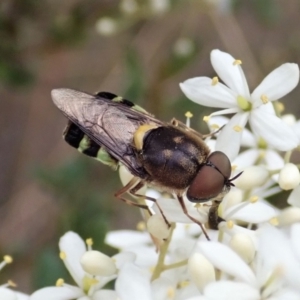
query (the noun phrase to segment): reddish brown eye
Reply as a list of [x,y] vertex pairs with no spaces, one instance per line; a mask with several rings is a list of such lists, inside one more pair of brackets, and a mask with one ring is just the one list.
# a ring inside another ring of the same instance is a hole
[[226,185],[226,182],[230,176],[231,172],[231,165],[229,160],[227,156],[223,153],[219,151],[215,151],[207,158],[207,163],[201,167],[198,173],[192,182],[187,191],[187,197],[190,201],[195,202],[204,202],[209,200],[219,195],[224,189],[224,185]]
[[231,164],[229,159],[224,153],[219,151],[215,151],[208,157],[207,161],[211,162],[220,172],[226,178],[224,179],[229,179],[231,174]]

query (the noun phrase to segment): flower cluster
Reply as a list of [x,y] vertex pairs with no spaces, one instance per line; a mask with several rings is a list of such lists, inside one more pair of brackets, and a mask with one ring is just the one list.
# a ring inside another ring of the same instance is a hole
[[[106,237],[106,243],[119,250],[119,254],[110,257],[92,248],[92,240],[88,239],[85,243],[76,233],[68,232],[60,240],[59,245],[61,258],[75,281],[77,286],[66,284],[62,278],[57,280],[56,286],[44,288],[33,293],[29,299],[34,300],[48,299],[113,300],[250,300],[300,299],[300,179],[299,166],[291,162],[291,154],[300,144],[300,122],[291,115],[282,115],[282,105],[278,100],[294,89],[299,82],[299,70],[298,65],[290,63],[283,64],[268,75],[251,94],[239,60],[224,52],[213,50],[211,54],[211,62],[219,77],[210,78],[200,77],[189,79],[179,85],[184,93],[191,100],[204,106],[223,108],[204,118],[213,134],[206,141],[211,149],[222,151],[231,159],[233,176],[243,172],[234,182],[235,186],[224,197],[221,201],[212,201],[201,204],[195,204],[183,199],[189,215],[201,224],[207,225],[211,216],[216,220],[217,230],[206,228],[210,241],[207,240],[200,227],[183,213],[182,206],[172,195],[164,194],[152,189],[142,191],[149,197],[157,199],[155,203],[147,203],[150,214],[143,214],[145,220],[139,224],[137,231],[125,230],[109,232]],[[278,194],[283,190],[291,191],[288,198],[282,200],[284,209],[277,208],[266,200],[273,195]],[[120,167],[120,174],[123,184],[129,181],[131,176],[124,167]],[[108,282],[115,280],[113,289],[105,288]],[[232,115],[230,119],[221,115],[225,114]]]

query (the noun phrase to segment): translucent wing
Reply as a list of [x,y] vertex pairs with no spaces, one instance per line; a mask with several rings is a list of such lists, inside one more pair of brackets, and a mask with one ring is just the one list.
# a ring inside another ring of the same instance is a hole
[[105,148],[109,154],[121,162],[135,175],[144,178],[146,174],[142,166],[139,165],[136,159],[136,151],[132,144],[134,134],[140,125],[145,124],[155,124],[160,126],[164,123],[147,114],[133,109],[129,106],[98,96],[94,96],[81,92],[69,89],[54,89],[51,94],[54,104],[60,109],[69,120],[75,124],[88,136],[97,143]]

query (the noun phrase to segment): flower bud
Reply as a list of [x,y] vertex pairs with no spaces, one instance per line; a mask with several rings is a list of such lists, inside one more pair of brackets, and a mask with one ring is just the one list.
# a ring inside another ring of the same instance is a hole
[[255,247],[253,242],[249,236],[245,234],[241,233],[235,233],[231,239],[229,244],[232,249],[248,264],[252,262],[254,258],[255,254]]
[[96,31],[100,34],[106,36],[110,36],[116,33],[118,29],[118,25],[117,23],[114,19],[107,17],[103,17],[96,22]]
[[288,207],[284,209],[277,218],[280,226],[288,226],[293,224],[294,223],[300,222],[300,208],[296,207]]
[[261,166],[250,166],[245,169],[241,175],[234,182],[235,186],[244,190],[248,190],[261,186],[266,182],[269,177],[269,173],[265,167]]
[[300,184],[300,175],[299,170],[295,164],[291,163],[287,163],[282,169],[279,174],[279,178],[278,183],[279,181],[279,186],[284,190],[289,190],[293,189]]
[[149,233],[150,233],[155,237],[159,239],[164,239],[168,238],[170,230],[164,219],[163,219],[161,215],[157,214],[153,215],[147,220],[147,226]]
[[188,272],[192,280],[196,285],[201,292],[205,286],[209,283],[213,281],[215,281],[215,271],[213,266],[202,254],[198,253],[194,253],[190,258],[188,261]]
[[82,256],[80,261],[81,265],[85,272],[86,272],[92,275],[106,276],[110,276],[116,273],[117,270],[114,262],[111,258],[104,254],[98,251],[94,250],[89,250],[91,251],[86,251]]

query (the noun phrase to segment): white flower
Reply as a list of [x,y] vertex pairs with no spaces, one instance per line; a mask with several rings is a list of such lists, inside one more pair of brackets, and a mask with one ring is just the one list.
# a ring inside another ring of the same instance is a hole
[[58,280],[55,287],[48,287],[38,290],[31,295],[30,300],[38,300],[49,299],[58,300],[62,299],[99,300],[117,300],[116,291],[101,289],[105,284],[117,277],[116,272],[128,261],[132,261],[134,256],[123,253],[114,256],[113,259],[91,248],[92,242],[90,238],[87,241],[88,248],[82,239],[75,232],[68,232],[63,236],[62,236],[59,243],[60,251],[60,256],[71,275],[78,286],[74,286],[67,284],[61,279]]
[[295,88],[299,80],[299,69],[297,64],[287,63],[282,65],[270,73],[251,94],[242,69],[240,65],[241,61],[234,59],[230,54],[216,50],[211,51],[211,62],[215,70],[226,85],[219,82],[217,78],[211,79],[207,77],[200,77],[189,79],[179,85],[188,98],[195,102],[205,106],[225,108],[211,115],[230,114],[235,114],[228,123],[222,130],[217,139],[216,149],[225,152],[231,160],[236,157],[240,148],[242,133],[245,126],[248,120],[253,131],[256,135],[262,138],[273,148],[283,151],[291,150],[299,144],[299,140],[296,134],[292,128],[275,115],[274,109],[271,102],[277,100],[285,95]]
[[[256,251],[255,255],[251,254],[251,262],[247,259],[245,261],[235,252],[227,246],[218,242],[211,242],[203,241],[198,243],[197,251],[203,255],[218,271],[219,275],[216,281],[212,280],[204,287],[203,292],[204,299],[214,300],[225,299],[250,300],[263,299],[267,300],[276,299],[298,299],[300,290],[298,282],[300,277],[300,245],[299,241],[300,227],[299,223],[291,226],[289,232],[279,230],[269,225],[261,228],[258,232],[258,245],[253,248],[254,244],[249,247]],[[235,241],[234,249],[239,248],[243,248],[244,238]],[[238,241],[242,244],[237,246]]]

